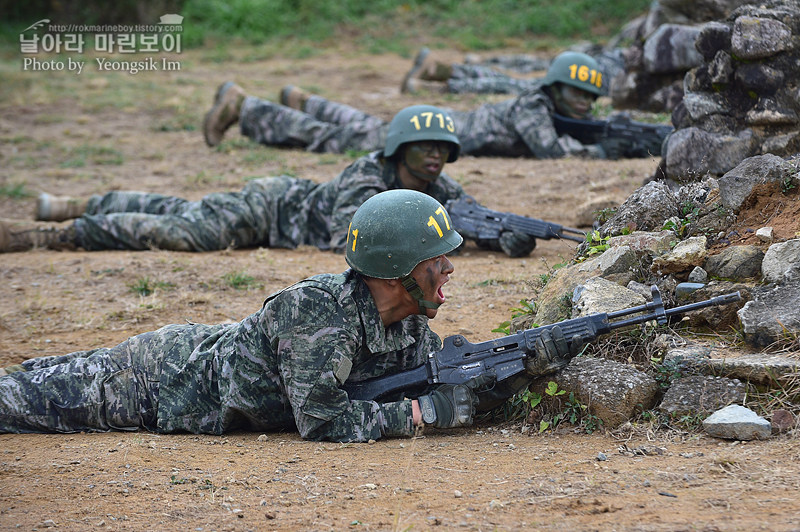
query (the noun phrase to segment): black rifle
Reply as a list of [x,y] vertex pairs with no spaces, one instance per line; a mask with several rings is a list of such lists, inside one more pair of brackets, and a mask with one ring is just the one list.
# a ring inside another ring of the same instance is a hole
[[[426,363],[416,368],[398,373],[352,383],[345,382],[343,388],[352,400],[378,400],[387,395],[403,392],[412,396],[424,393],[430,386],[440,384],[462,384],[487,372],[494,372],[498,383],[525,371],[526,358],[537,356],[535,344],[542,331],[559,326],[568,342],[576,338],[582,343],[594,340],[601,335],[620,328],[655,320],[660,324],[666,324],[669,317],[711,306],[728,304],[742,299],[738,291],[666,310],[657,286],[652,286],[653,301],[639,306],[608,313],[598,313],[526,330],[501,338],[473,344],[460,335],[445,337],[441,351],[429,353]],[[641,312],[649,313],[612,322],[617,318]]]
[[554,126],[559,136],[568,135],[585,144],[599,144],[606,149],[608,157],[614,159],[621,157],[635,158],[653,156],[660,157],[663,140],[675,129],[671,126],[633,121],[624,115],[619,116],[610,120],[586,120],[569,118],[555,113],[553,117]]
[[451,219],[454,228],[465,236],[477,240],[498,239],[503,231],[511,231],[523,233],[541,239],[561,238],[581,242],[585,242],[585,233],[577,229],[569,228],[555,223],[505,212],[495,211],[482,206],[469,196],[464,196],[455,200],[449,200],[445,207]]

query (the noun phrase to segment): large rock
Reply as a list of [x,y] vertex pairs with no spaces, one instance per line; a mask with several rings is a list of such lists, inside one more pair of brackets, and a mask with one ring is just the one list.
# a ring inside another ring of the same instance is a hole
[[657,409],[675,418],[691,415],[700,415],[705,416],[724,406],[745,400],[748,389],[747,385],[737,379],[699,375],[678,378],[672,382]]
[[800,239],[793,239],[785,242],[772,244],[768,249],[762,261],[762,274],[766,282],[775,283],[783,283],[794,280],[800,280]]
[[576,287],[572,298],[573,318],[579,317],[602,312],[610,312],[642,305],[647,301],[640,295],[615,283],[599,277],[589,278],[585,283]]
[[718,180],[720,195],[723,204],[737,213],[744,202],[750,195],[756,185],[780,180],[787,163],[782,158],[771,154],[749,157],[739,163]]
[[700,27],[675,24],[663,24],[651,35],[646,39],[643,49],[644,54],[643,58],[645,69],[648,73],[661,74],[684,72],[700,64],[702,57],[695,47],[695,41],[700,31]]
[[706,248],[707,240],[705,236],[689,238],[680,242],[668,253],[654,259],[651,267],[651,271],[661,274],[665,274],[687,272],[697,266],[702,266],[706,256],[707,252]]
[[631,366],[608,360],[584,357],[577,357],[564,369],[553,375],[534,382],[531,389],[536,390],[545,386],[548,381],[554,381],[560,389],[573,392],[578,401],[588,406],[588,411],[602,420],[605,427],[614,428],[642,412],[654,406],[659,387],[653,378]]
[[738,312],[746,342],[758,347],[766,347],[778,342],[789,340],[800,335],[800,284],[800,280],[781,285],[765,288],[753,289],[752,294],[755,300],[747,302]]
[[752,353],[736,357],[710,358],[699,360],[693,365],[695,369],[704,373],[722,376],[749,382],[757,385],[771,387],[785,385],[800,372],[800,360],[780,354],[774,354]]
[[705,270],[712,276],[720,278],[735,280],[741,280],[751,278],[760,277],[764,252],[756,246],[732,246],[725,249],[717,255],[707,257],[705,265]]
[[667,140],[666,163],[666,174],[669,178],[681,181],[696,179],[709,173],[715,175],[721,175],[733,168],[744,159],[753,154],[755,143],[752,131],[746,130],[735,133],[720,133],[709,131],[696,127],[688,127],[684,129],[677,129]]
[[679,206],[673,193],[665,183],[658,181],[651,181],[634,192],[620,207],[617,211],[599,230],[602,236],[621,234],[626,231],[658,231],[662,229],[664,221],[679,214]]

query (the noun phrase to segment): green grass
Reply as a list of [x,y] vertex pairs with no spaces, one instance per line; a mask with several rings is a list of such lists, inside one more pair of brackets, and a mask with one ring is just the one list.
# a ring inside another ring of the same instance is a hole
[[257,286],[255,278],[243,271],[233,272],[228,273],[223,276],[223,282],[227,285],[237,290],[246,290],[252,287],[256,287]]
[[[617,33],[625,23],[648,10],[651,0],[617,0],[613,2],[598,2],[594,0],[564,0],[560,2],[500,0],[343,0],[338,1],[300,0],[183,0],[178,11],[184,16],[182,39],[184,47],[216,47],[218,61],[229,60],[228,48],[237,41],[258,45],[271,43],[277,45],[284,56],[305,57],[318,53],[321,43],[346,40],[372,52],[394,52],[405,56],[414,53],[422,42],[432,46],[460,47],[465,50],[488,50],[509,46],[534,49],[583,41],[600,42]],[[136,2],[107,2],[88,0],[73,9],[54,12],[53,4],[45,0],[33,0],[25,3],[12,3],[0,23],[0,37],[18,49],[18,34],[33,22],[47,17],[59,23],[153,23],[159,14],[166,13],[167,3],[155,1],[146,14],[141,14]]]
[[0,186],[0,196],[7,197],[13,199],[22,199],[35,196],[34,192],[27,189],[24,183],[5,183]]
[[148,277],[143,277],[134,282],[133,284],[129,285],[130,291],[141,296],[148,296],[152,294],[157,290],[167,290],[175,288],[175,284],[155,280]]

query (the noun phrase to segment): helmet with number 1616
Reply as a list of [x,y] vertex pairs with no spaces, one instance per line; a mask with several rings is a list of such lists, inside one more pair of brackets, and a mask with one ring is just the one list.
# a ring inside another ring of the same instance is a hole
[[543,84],[549,86],[559,82],[588,92],[598,96],[604,93],[604,84],[603,73],[599,64],[595,59],[584,53],[567,51],[560,54],[553,60],[544,79]]
[[450,143],[451,147],[447,161],[448,163],[456,161],[460,152],[460,143],[457,136],[453,119],[445,110],[429,105],[415,105],[406,108],[397,113],[390,123],[383,153],[386,158],[395,154],[401,145],[409,142],[430,141],[444,141]]
[[348,232],[346,252],[346,261],[353,269],[366,276],[384,279],[404,278],[422,261],[451,252],[463,243],[463,238],[452,226],[448,213],[439,202],[427,194],[407,189],[399,189],[382,192],[370,198],[359,207],[353,217]]

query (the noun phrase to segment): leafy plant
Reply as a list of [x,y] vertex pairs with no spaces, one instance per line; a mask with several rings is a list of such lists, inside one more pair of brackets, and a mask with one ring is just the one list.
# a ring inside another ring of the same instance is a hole
[[[519,301],[520,307],[511,307],[512,319],[500,323],[496,328],[492,329],[492,332],[502,333],[506,335],[512,334],[511,333],[510,327],[513,320],[521,316],[535,314],[536,310],[536,303],[524,299]],[[534,323],[530,327],[537,327],[538,325]]]

